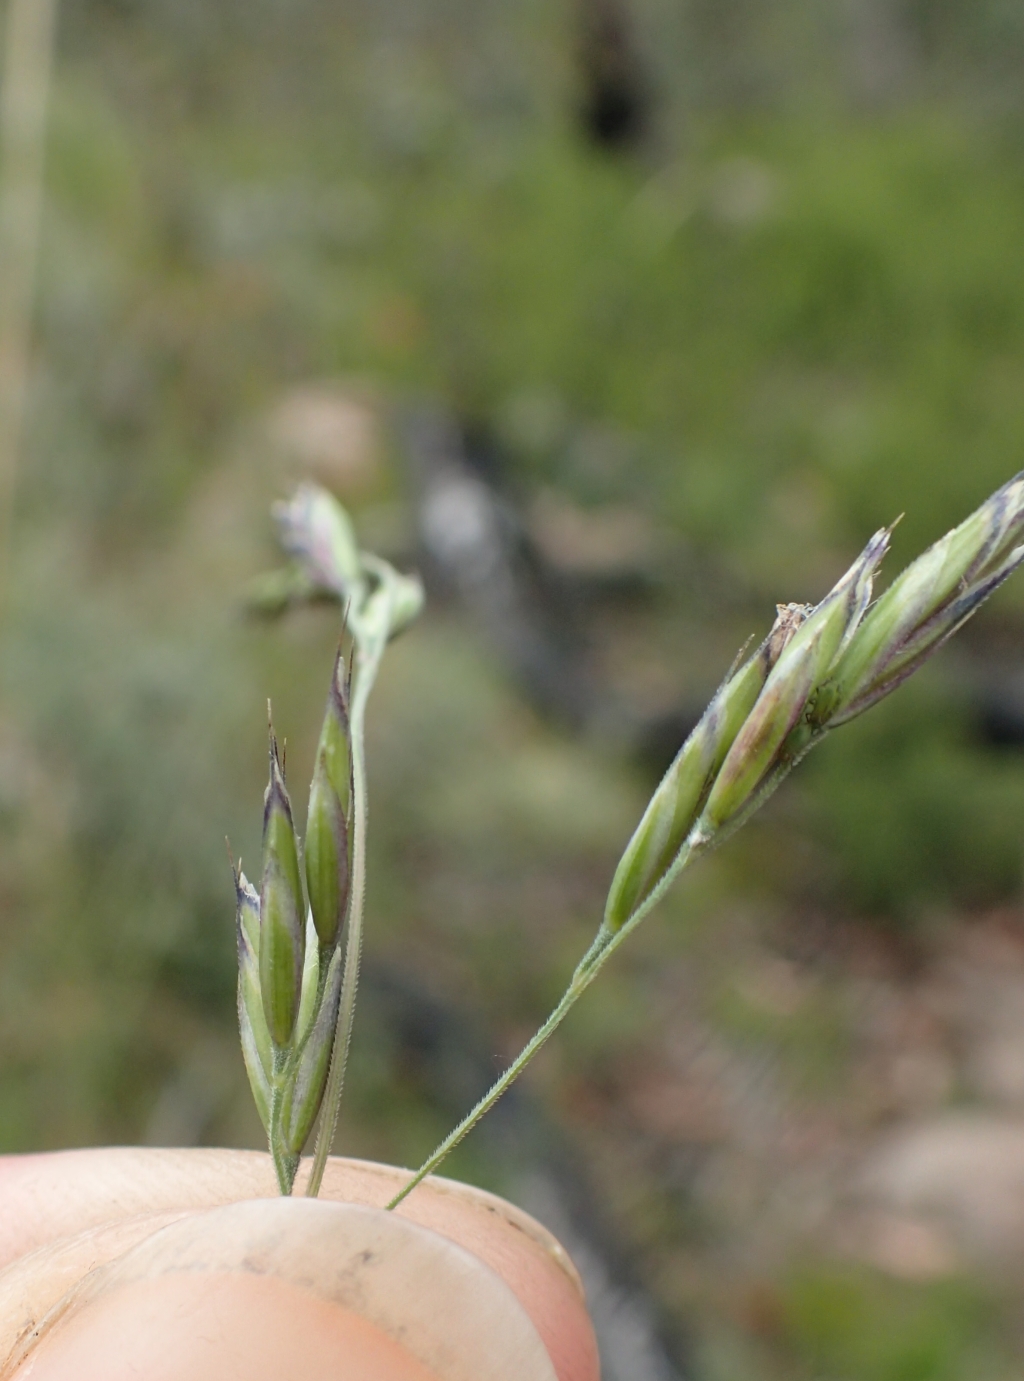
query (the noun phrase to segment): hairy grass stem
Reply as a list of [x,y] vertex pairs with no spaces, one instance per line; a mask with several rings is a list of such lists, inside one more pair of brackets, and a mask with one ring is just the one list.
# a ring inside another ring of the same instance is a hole
[[368,814],[368,794],[364,734],[366,708],[387,639],[379,639],[366,649],[357,644],[350,713],[350,747],[352,767],[352,854],[345,957],[340,1001],[327,1081],[306,1194],[314,1197],[319,1193],[326,1164],[336,1132],[352,1034],[361,960],[366,873],[366,845]]

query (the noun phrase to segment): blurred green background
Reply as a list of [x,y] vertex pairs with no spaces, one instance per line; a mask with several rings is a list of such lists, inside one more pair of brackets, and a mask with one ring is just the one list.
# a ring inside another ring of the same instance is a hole
[[[59,17],[29,416],[13,526],[0,684],[0,1151],[118,1142],[260,1145],[234,1031],[233,899],[224,843],[256,865],[270,695],[300,817],[339,623],[327,607],[259,623],[243,609],[247,582],[276,562],[269,503],[310,474],[350,505],[364,541],[406,566],[420,561],[408,411],[426,407],[452,419],[583,636],[578,662],[599,711],[570,723],[533,702],[473,603],[436,583],[427,616],[390,651],[371,710],[368,974],[338,1150],[415,1165],[547,1012],[596,925],[614,864],[671,749],[671,724],[699,711],[745,637],[768,629],[775,601],[818,599],[874,529],[899,515],[891,573],[1024,464],[1024,10],[1000,0],[777,1],[541,0],[64,0]],[[532,1201],[522,1167],[559,1162],[650,1315],[674,1374],[709,1381],[997,1381],[1021,1374],[1024,1266],[1024,582],[1009,584],[958,641],[896,696],[823,746],[754,824],[679,886],[538,1062],[507,1122],[469,1142],[449,1171]]]

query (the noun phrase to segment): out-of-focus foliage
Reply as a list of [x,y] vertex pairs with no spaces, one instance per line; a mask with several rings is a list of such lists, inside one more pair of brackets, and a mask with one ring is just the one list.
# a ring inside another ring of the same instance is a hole
[[854,904],[871,912],[942,905],[951,895],[973,904],[990,904],[1015,893],[1020,881],[1021,855],[1020,821],[1024,818],[1024,778],[1018,762],[1002,753],[980,751],[967,732],[961,705],[927,684],[911,688],[875,713],[859,732],[844,737],[817,766],[812,788],[823,815],[821,834],[831,845]]
[[781,1326],[791,1339],[808,1375],[831,1375],[855,1381],[905,1381],[910,1378],[933,1381],[991,1374],[989,1368],[999,1369],[999,1360],[978,1343],[979,1325],[985,1325],[986,1304],[960,1282],[940,1284],[926,1291],[907,1291],[861,1271],[822,1271],[820,1267],[794,1275],[785,1291]]
[[[260,1144],[233,1029],[232,887],[222,837],[248,862],[258,857],[266,695],[288,745],[289,786],[301,814],[338,627],[325,609],[266,626],[241,617],[246,581],[272,563],[268,505],[301,471],[279,438],[282,398],[338,380],[378,422],[409,397],[436,396],[501,453],[508,487],[526,512],[552,492],[591,515],[620,503],[649,524],[656,560],[645,604],[607,610],[595,658],[615,684],[655,710],[707,698],[747,633],[767,630],[774,600],[817,599],[874,529],[905,511],[889,560],[894,571],[1021,466],[1024,431],[1024,27],[1006,4],[637,2],[629,11],[648,115],[633,151],[599,149],[583,132],[577,10],[532,0],[246,3],[232,0],[65,0],[52,115],[31,428],[19,488],[11,596],[0,637],[0,1148],[143,1139]],[[920,960],[933,917],[1019,899],[1024,761],[978,744],[971,705],[977,666],[1020,646],[1024,586],[1011,584],[979,621],[970,648],[829,741],[758,823],[690,879],[583,1005],[529,1084],[588,1150],[590,1169],[661,1307],[693,1331],[709,1377],[829,1376],[879,1381],[996,1377],[1003,1317],[952,1285],[880,1285],[871,1274],[785,1274],[797,1211],[764,1208],[754,1169],[775,1145],[813,1145],[830,1167],[891,1119],[943,1107],[976,1078],[970,1069],[883,1096],[854,998],[879,977],[859,952],[828,949],[837,926]],[[548,1009],[600,916],[606,883],[652,784],[611,742],[567,740],[523,706],[469,621],[437,605],[388,659],[371,715],[370,963],[414,979],[506,1056]],[[357,1028],[344,1149],[413,1163],[478,1091],[455,1080],[441,1109],[405,1035],[370,1004]],[[382,532],[402,558],[410,525],[400,443],[391,435],[361,477],[329,473],[373,545]],[[764,1320],[735,1306],[745,1273],[785,1281]],[[476,1142],[451,1171],[503,1181]],[[798,1122],[792,1102],[807,1098],[818,1121]]]

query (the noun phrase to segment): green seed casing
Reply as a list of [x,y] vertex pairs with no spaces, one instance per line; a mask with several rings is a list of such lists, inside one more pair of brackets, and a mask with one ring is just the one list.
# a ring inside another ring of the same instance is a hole
[[664,877],[684,845],[723,761],[754,705],[775,662],[804,619],[807,610],[802,605],[779,606],[776,622],[760,648],[723,683],[675,758],[655,792],[617,867],[605,907],[604,928],[617,931]]
[[840,655],[856,631],[870,600],[874,574],[888,547],[889,529],[877,531],[857,560],[818,605],[809,614],[782,651],[745,723],[737,734],[711,789],[700,823],[701,835],[711,837],[738,814],[753,798],[772,769],[787,739],[804,715],[835,658]]
[[258,953],[259,947],[260,901],[254,889],[239,868],[235,873],[236,901],[236,931],[238,955],[238,976],[237,999],[239,1027],[244,1061],[256,1105],[265,1128],[270,1128],[270,1081],[273,1061],[271,1040],[264,1013],[260,986]]
[[271,735],[270,754],[270,778],[265,798],[263,844],[263,871],[260,901],[260,930],[259,963],[260,985],[267,1027],[277,1047],[285,1047],[290,1041],[298,1012],[304,953],[304,905],[291,807],[281,769],[276,740]]
[[329,951],[336,942],[343,923],[349,895],[350,877],[349,848],[349,808],[351,797],[351,767],[347,694],[344,663],[340,651],[336,662],[319,742],[310,790],[305,843],[305,866],[308,895],[315,928],[321,947]]
[[282,1127],[285,1144],[291,1154],[299,1155],[312,1128],[322,1102],[333,1048],[338,1012],[343,964],[340,946],[333,954],[328,970],[322,1001],[309,1034],[300,1051],[291,1077],[285,1090],[282,1112]]
[[931,546],[902,573],[872,607],[833,670],[836,704],[831,721],[835,726],[854,717],[894,689],[967,620],[990,594],[1024,561],[1024,471],[1005,484],[960,525]]

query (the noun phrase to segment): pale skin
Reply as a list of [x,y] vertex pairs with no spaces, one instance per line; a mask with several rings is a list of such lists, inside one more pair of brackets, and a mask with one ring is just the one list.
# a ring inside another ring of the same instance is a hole
[[[244,1381],[272,1381],[290,1373],[315,1381],[448,1381],[442,1365],[428,1367],[376,1328],[312,1290],[256,1273],[230,1255],[219,1207],[245,1200],[264,1201],[246,1212],[259,1216],[279,1209],[270,1157],[253,1151],[112,1149],[0,1158],[0,1381],[54,1381],[65,1376],[110,1381],[142,1371],[153,1381],[192,1381],[228,1377]],[[443,1180],[426,1181],[395,1212],[465,1249],[510,1288],[510,1313],[524,1309],[550,1358],[556,1381],[597,1381],[599,1373],[593,1334],[575,1271],[557,1243],[527,1216],[498,1199]],[[88,1273],[120,1261],[125,1252],[185,1233],[204,1268],[159,1274],[109,1292],[59,1325],[11,1371],[30,1326],[77,1290]],[[323,1201],[384,1207],[408,1173],[368,1163],[331,1159],[320,1196]],[[472,1274],[477,1262],[470,1262],[466,1299],[453,1304],[453,1328],[474,1313]],[[301,1233],[326,1211],[304,1199]],[[296,1186],[300,1192],[307,1169],[303,1166]]]

